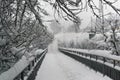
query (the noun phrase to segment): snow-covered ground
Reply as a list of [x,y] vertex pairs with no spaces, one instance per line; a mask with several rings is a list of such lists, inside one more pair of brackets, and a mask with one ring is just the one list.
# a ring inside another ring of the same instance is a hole
[[38,72],[35,80],[113,80],[111,79],[106,76],[102,77],[104,76],[98,72],[96,72],[88,67],[77,61],[67,56],[62,53],[60,53],[57,49],[57,45],[55,44],[57,44],[56,40],[49,46],[48,53],[47,52],[46,56],[41,66],[41,67]]

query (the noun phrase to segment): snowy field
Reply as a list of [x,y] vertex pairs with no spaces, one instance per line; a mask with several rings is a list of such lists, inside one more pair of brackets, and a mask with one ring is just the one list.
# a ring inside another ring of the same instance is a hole
[[41,66],[41,67],[38,72],[35,80],[113,80],[111,79],[106,76],[102,77],[104,76],[98,72],[93,71],[93,70],[86,66],[81,63],[80,63],[77,61],[61,53],[57,50],[57,44],[56,46],[57,42],[55,40],[49,47],[48,53],[47,53],[45,58]]

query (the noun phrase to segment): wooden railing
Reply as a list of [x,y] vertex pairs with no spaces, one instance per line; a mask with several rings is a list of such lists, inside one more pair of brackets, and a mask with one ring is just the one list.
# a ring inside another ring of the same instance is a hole
[[120,57],[118,56],[113,56],[115,55],[111,56],[113,55],[109,56],[105,56],[103,55],[102,57],[102,55],[87,53],[85,53],[76,49],[68,48],[59,48],[60,51],[69,56],[79,61],[93,69],[97,72],[98,71],[102,73],[103,75],[107,75],[108,76],[114,80],[120,80]]
[[46,53],[47,53],[48,50],[46,49],[38,55],[34,56],[30,58],[29,59],[24,56],[20,59],[22,60],[20,60],[12,67],[7,71],[1,74],[0,76],[0,80],[34,80],[38,70],[39,69],[42,62],[44,58]]

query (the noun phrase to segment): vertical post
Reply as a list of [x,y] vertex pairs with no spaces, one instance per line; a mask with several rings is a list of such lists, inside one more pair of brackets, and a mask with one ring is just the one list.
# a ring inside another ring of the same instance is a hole
[[25,71],[21,72],[21,80],[24,80],[24,72]]
[[103,64],[103,69],[102,67],[103,71],[102,69],[103,73],[103,76],[105,76],[105,64]]
[[[103,64],[102,66],[103,77],[104,75],[105,77],[105,65]],[[106,61],[105,57],[103,57],[103,58],[103,62],[104,64]]]
[[35,63],[37,60],[37,56],[35,56]]
[[83,53],[81,53],[82,55],[83,57]]
[[87,57],[87,54],[84,55]]
[[95,58],[96,56],[96,62],[98,58],[96,55]]
[[103,57],[103,61],[105,64],[106,60],[105,57]]
[[113,67],[115,67],[116,63],[115,59],[114,61],[113,59]]
[[92,56],[93,55],[90,55],[90,60]]
[[29,72],[31,69],[31,65],[29,63],[28,68]]
[[34,66],[34,59],[32,62],[32,66]]

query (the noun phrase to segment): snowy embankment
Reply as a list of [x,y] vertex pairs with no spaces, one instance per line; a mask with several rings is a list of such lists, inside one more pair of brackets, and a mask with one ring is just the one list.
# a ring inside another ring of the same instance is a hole
[[7,71],[2,73],[0,76],[0,80],[12,80],[17,76],[29,65],[32,60],[34,60],[34,59],[37,54],[41,54],[44,50],[39,49],[39,50],[34,51],[31,53],[25,53],[19,61],[12,67]]

